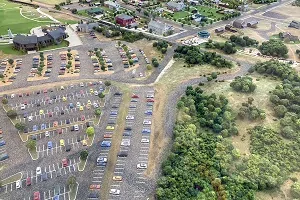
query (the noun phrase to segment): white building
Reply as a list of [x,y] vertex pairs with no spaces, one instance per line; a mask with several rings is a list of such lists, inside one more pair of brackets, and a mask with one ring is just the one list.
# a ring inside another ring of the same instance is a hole
[[148,31],[155,34],[159,35],[163,35],[165,33],[169,30],[170,30],[170,27],[165,24],[167,23],[158,22],[160,21],[151,20],[148,25]]
[[104,6],[108,7],[109,9],[118,11],[120,9],[120,5],[116,2],[110,1],[105,1],[104,4]]

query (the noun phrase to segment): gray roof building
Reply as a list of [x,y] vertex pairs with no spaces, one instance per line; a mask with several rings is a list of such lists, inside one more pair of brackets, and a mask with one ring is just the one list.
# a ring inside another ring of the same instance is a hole
[[126,20],[132,19],[133,17],[125,14],[121,14],[117,16],[119,19]]
[[162,35],[166,32],[168,31],[167,25],[164,23],[158,21],[152,20],[151,20],[148,25],[148,29],[150,33],[151,32],[155,34]]
[[98,25],[100,24],[93,22],[89,23],[84,23],[78,24],[77,29],[78,31],[83,32],[89,32],[93,31],[93,28],[96,27],[96,28],[100,26]]
[[28,44],[36,44],[38,40],[37,41],[37,36],[35,35],[28,36],[20,35],[19,34],[17,35],[13,38],[14,43],[15,42],[23,45]]
[[168,2],[167,5],[168,9],[175,11],[181,11],[184,7],[185,9],[185,4],[181,2],[179,3],[172,1]]
[[292,21],[289,26],[290,27],[298,29],[300,29],[300,22],[296,21]]
[[52,39],[56,40],[62,38],[66,33],[65,34],[65,29],[63,28],[58,28],[52,31],[49,31],[48,34]]
[[236,20],[233,22],[233,26],[236,28],[244,28],[245,26],[245,21],[241,20]]

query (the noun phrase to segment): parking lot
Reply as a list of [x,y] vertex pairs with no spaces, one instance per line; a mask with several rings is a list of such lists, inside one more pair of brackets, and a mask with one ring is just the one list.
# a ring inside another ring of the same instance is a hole
[[[126,118],[125,128],[116,165],[114,171],[114,178],[112,186],[111,184],[111,189],[119,190],[120,195],[112,194],[110,195],[110,199],[139,199],[146,198],[145,190],[145,185],[147,184],[147,180],[143,173],[147,167],[150,142],[151,124],[152,113],[154,101],[154,91],[150,89],[146,91],[137,91],[133,93]],[[120,156],[120,154],[126,154],[127,156]],[[144,164],[144,166],[137,167],[141,164]],[[119,176],[119,179],[115,178]]]

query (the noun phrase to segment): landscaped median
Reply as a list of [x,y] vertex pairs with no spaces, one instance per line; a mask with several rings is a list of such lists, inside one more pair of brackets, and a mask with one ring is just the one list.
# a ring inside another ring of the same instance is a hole
[[84,171],[88,157],[88,151],[86,150],[84,150],[80,152],[80,161],[78,165],[78,171]]
[[22,179],[23,175],[22,172],[18,172],[20,173],[17,173],[7,178],[0,181],[2,185],[7,185],[15,182]]
[[77,195],[79,183],[76,181],[76,177],[74,176],[70,176],[72,177],[69,177],[67,181],[67,185],[69,186],[69,200],[75,200]]

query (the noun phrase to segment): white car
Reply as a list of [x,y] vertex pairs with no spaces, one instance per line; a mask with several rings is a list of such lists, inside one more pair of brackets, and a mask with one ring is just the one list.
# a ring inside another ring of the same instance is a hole
[[151,120],[146,120],[146,118],[143,122],[144,125],[151,125]]
[[110,189],[110,194],[117,195],[119,195],[120,194],[120,190],[118,189]]
[[147,96],[145,97],[150,98],[154,98],[154,95],[152,94],[147,94]]
[[11,98],[14,98],[15,96],[15,94],[11,94]]
[[46,131],[45,133],[45,137],[50,137],[50,135],[49,131]]
[[22,188],[21,187],[21,180],[17,180],[16,183],[16,189]]
[[80,84],[80,87],[84,87],[84,83],[82,81]]
[[98,108],[100,106],[96,103],[93,104],[94,108]]
[[21,104],[21,110],[24,110],[26,108],[24,104]]
[[130,146],[130,139],[122,139],[121,144],[121,146]]
[[41,167],[37,167],[36,170],[36,175],[40,175],[42,172],[41,171]]
[[98,96],[99,92],[98,94],[98,91],[94,91],[94,95],[97,96]]
[[70,88],[73,88],[75,86],[72,84],[71,83]]
[[150,142],[149,139],[147,139],[143,138],[142,140],[141,138],[141,143],[149,143]]
[[76,105],[77,109],[78,108],[81,106],[80,102],[77,102]]
[[138,165],[137,163],[137,169],[147,169],[147,164],[143,163],[139,163]]
[[130,115],[128,115],[127,117],[126,115],[126,120],[134,120],[134,116]]
[[76,123],[74,126],[74,130],[77,131],[79,131],[79,127]]
[[33,116],[29,116],[28,119],[29,122],[33,120]]

